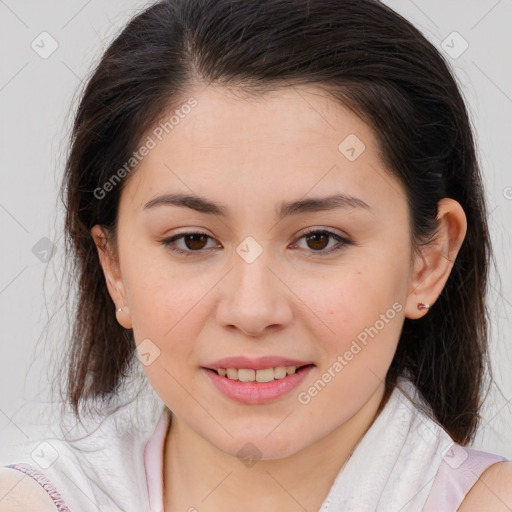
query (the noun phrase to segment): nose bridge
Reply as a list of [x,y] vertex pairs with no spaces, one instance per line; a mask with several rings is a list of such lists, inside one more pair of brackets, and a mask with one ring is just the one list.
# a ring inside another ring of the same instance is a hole
[[219,308],[219,321],[225,325],[234,325],[246,333],[256,335],[270,325],[278,325],[283,326],[291,317],[286,291],[287,289],[280,281],[276,275],[276,265],[269,248],[264,247],[252,237],[247,237],[239,244],[233,257],[233,269],[230,273],[230,284]]
[[236,247],[236,255],[234,258],[234,272],[237,283],[236,289],[244,295],[247,295],[255,300],[263,299],[267,305],[272,298],[275,287],[273,282],[276,278],[269,269],[274,266],[270,247],[265,247],[252,236],[248,236]]

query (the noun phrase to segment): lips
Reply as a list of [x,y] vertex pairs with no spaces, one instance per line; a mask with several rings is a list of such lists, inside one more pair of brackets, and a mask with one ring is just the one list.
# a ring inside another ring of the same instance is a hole
[[315,364],[307,361],[273,356],[254,358],[240,356],[225,358],[209,363],[202,368],[203,372],[219,391],[229,399],[246,404],[261,404],[273,401],[285,396],[300,384],[304,377],[314,368]]

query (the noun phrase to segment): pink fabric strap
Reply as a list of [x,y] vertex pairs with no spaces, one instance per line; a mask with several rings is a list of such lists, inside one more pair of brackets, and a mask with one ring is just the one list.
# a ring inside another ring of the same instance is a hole
[[39,484],[43,487],[55,504],[59,512],[70,512],[62,497],[48,478],[39,470],[30,464],[22,463],[18,463],[5,466],[5,467],[17,470],[26,474],[33,478]]
[[146,444],[144,451],[144,460],[148,493],[150,508],[150,512],[163,512],[163,452],[165,436],[170,422],[170,412],[165,410],[155,428],[154,432],[149,440]]
[[508,461],[505,457],[486,452],[463,447],[454,443],[448,450],[444,456],[422,512],[455,512],[462,502],[467,494],[485,470],[492,465],[498,462]]

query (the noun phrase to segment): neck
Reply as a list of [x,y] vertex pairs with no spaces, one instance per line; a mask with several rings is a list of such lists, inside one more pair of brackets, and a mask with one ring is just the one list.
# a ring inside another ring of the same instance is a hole
[[382,409],[389,396],[383,384],[353,417],[323,438],[286,458],[258,461],[253,465],[245,466],[240,459],[220,450],[192,430],[174,415],[165,441],[164,456],[164,508],[166,512],[188,511],[193,512],[211,512],[221,510],[225,512],[238,512],[241,508],[247,512],[266,510],[270,512],[285,510],[290,511],[319,510],[340,470],[346,463],[355,448]]

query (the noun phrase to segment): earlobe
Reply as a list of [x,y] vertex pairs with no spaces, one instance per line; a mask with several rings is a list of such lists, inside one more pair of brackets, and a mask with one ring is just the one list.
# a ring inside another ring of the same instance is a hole
[[132,328],[131,316],[130,316],[125,293],[124,286],[120,273],[118,261],[108,243],[108,239],[103,227],[99,225],[95,225],[90,231],[96,245],[100,262],[104,275],[107,288],[114,304],[114,311],[119,324],[128,329]]
[[128,306],[123,306],[125,307],[117,308],[116,313],[116,317],[120,325],[127,329],[131,329],[132,328],[132,324],[131,317],[130,315]]
[[447,282],[456,258],[465,238],[467,229],[467,220],[463,209],[457,201],[449,198],[444,198],[438,204],[438,229],[434,239],[419,249],[414,261],[414,267],[405,308],[405,317],[411,319],[417,319],[427,314],[431,308],[435,307],[435,303]]

